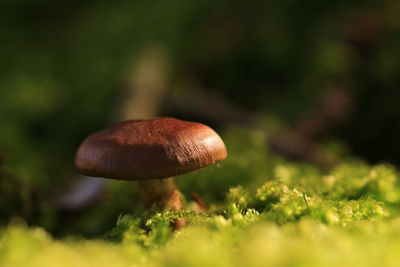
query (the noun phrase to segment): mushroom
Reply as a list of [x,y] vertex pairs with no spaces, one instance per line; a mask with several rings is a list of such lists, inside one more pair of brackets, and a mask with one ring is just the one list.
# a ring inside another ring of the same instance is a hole
[[[203,124],[170,118],[156,118],[148,120],[130,120],[118,123],[95,133],[86,138],[78,149],[75,160],[75,166],[80,173],[89,176],[123,180],[133,180],[138,181],[141,194],[141,198],[145,208],[155,207],[159,209],[166,209],[177,210],[182,208],[180,193],[177,187],[173,176],[190,172],[218,162],[225,159],[227,155],[225,144],[217,133],[209,127]],[[182,226],[185,221],[175,222],[176,227]]]

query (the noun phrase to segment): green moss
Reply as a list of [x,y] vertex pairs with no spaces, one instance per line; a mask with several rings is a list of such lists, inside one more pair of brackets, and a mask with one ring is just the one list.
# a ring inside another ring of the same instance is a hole
[[[198,192],[207,202],[210,210],[206,213],[198,213],[188,210],[128,214],[120,216],[114,229],[94,240],[83,239],[74,236],[60,240],[51,237],[45,230],[12,223],[0,233],[0,266],[180,266],[377,266],[394,266],[400,259],[396,250],[400,245],[400,222],[399,213],[400,195],[397,170],[391,165],[370,166],[357,160],[347,160],[328,172],[306,164],[289,163],[266,152],[265,138],[250,133],[232,130],[225,139],[230,149],[230,158],[220,167],[214,167],[180,178],[183,194],[187,195],[199,185]],[[177,231],[172,230],[171,223],[178,218],[184,218],[189,226]],[[199,180],[194,185],[189,183],[195,179]],[[187,199],[187,207],[193,204]]]

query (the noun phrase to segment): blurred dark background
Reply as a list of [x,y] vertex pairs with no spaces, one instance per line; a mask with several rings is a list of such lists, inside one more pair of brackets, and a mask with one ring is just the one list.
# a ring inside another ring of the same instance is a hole
[[[354,154],[374,163],[384,161],[400,164],[400,89],[400,4],[399,0],[329,1],[301,0],[279,1],[211,1],[145,0],[125,1],[53,1],[3,0],[0,4],[0,199],[0,221],[5,224],[15,215],[24,217],[28,222],[44,226],[55,233],[60,231],[58,215],[53,212],[54,207],[44,200],[51,199],[80,179],[73,167],[74,154],[81,141],[89,134],[121,119],[150,117],[162,115],[205,122],[219,129],[232,124],[253,128],[273,130],[265,121],[274,121],[283,137],[288,131],[295,136],[293,140],[307,140],[306,144],[332,138],[344,141]],[[108,227],[118,215],[118,207],[109,206],[110,219],[101,226],[84,217],[82,234],[93,234]],[[307,161],[309,153],[288,152],[283,141],[278,138],[272,149]]]

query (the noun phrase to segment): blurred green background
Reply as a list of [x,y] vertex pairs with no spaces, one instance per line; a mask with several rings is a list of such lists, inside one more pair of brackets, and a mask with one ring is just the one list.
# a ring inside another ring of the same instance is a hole
[[[94,208],[78,213],[55,213],[51,200],[72,186],[80,179],[73,166],[74,154],[81,141],[88,135],[121,119],[159,115],[201,121],[211,125],[224,135],[232,124],[242,127],[256,128],[260,125],[251,121],[262,121],[267,129],[280,128],[303,129],[300,122],[310,122],[321,113],[317,103],[337,90],[344,93],[346,104],[335,109],[334,115],[326,115],[317,132],[309,138],[319,142],[331,138],[345,142],[352,152],[372,162],[389,161],[396,164],[400,163],[400,108],[398,102],[400,98],[400,2],[396,0],[372,1],[302,1],[298,0],[282,1],[180,1],[176,0],[150,1],[53,1],[3,0],[0,4],[0,159],[0,222],[5,224],[14,216],[23,216],[30,224],[39,224],[55,234],[74,232],[90,236],[110,228],[120,213],[138,209],[129,201],[135,198],[135,189],[118,182],[111,184],[112,201],[104,201],[101,209]],[[95,223],[90,220],[97,215],[103,218]],[[135,109],[141,105],[146,109]],[[329,107],[322,110],[329,113]]]

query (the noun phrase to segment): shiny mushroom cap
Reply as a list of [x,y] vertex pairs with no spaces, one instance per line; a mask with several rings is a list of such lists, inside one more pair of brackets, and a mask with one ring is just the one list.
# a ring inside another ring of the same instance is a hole
[[75,160],[75,165],[80,173],[89,176],[126,180],[136,180],[161,179],[193,171],[225,159],[227,155],[226,147],[218,134],[209,127],[203,124],[170,118],[158,118],[149,120],[132,120],[121,122],[87,137],[79,147]]

